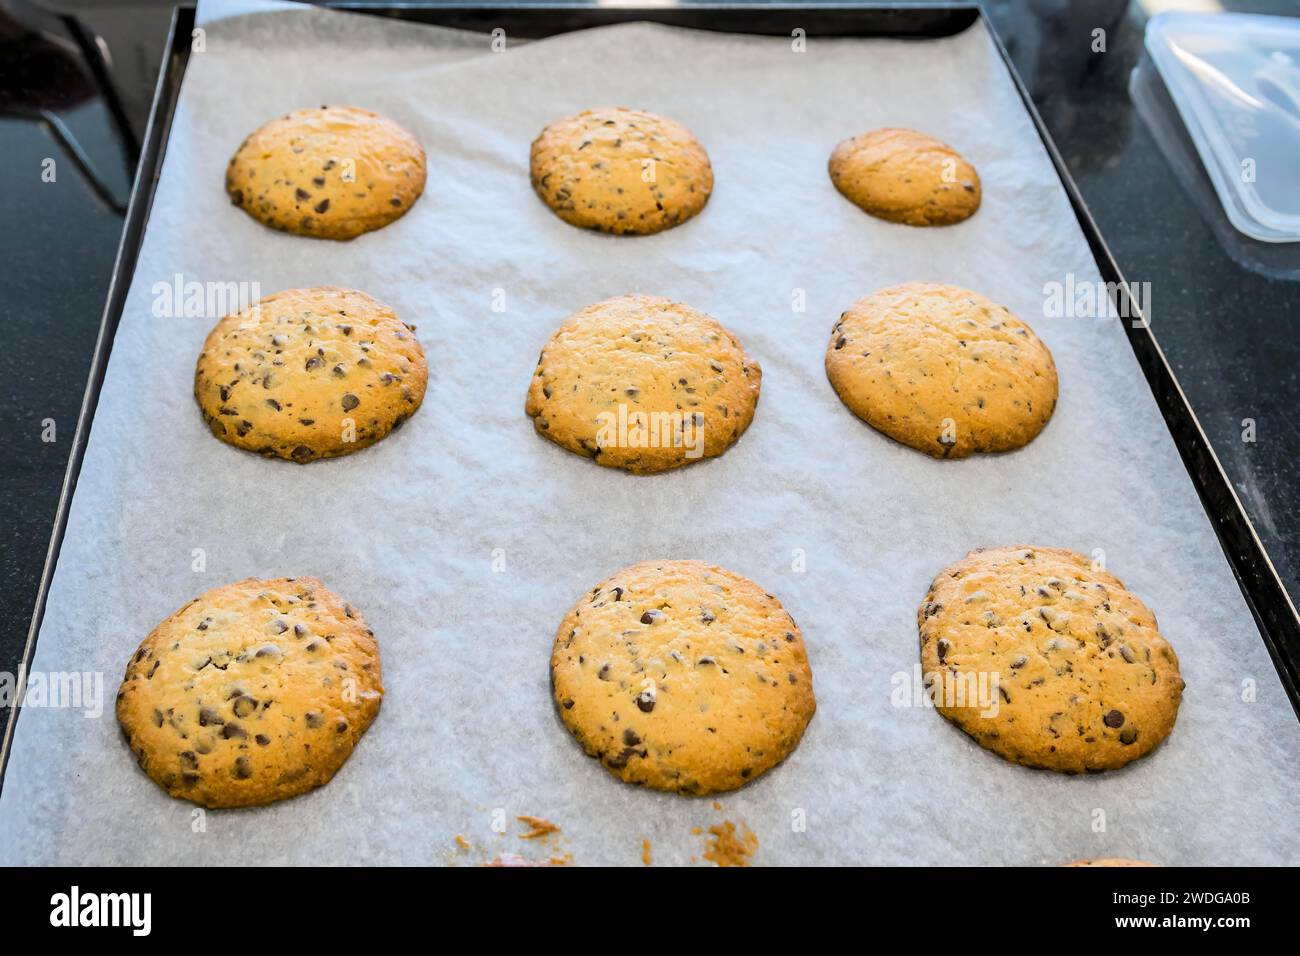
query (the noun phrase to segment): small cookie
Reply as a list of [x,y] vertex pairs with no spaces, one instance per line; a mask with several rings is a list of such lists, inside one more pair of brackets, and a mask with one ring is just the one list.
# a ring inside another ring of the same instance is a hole
[[673,120],[638,110],[619,107],[588,110],[547,125],[532,144],[530,166],[532,185],[540,197],[560,218],[575,226],[618,234],[651,234],[676,226],[697,215],[708,201],[714,177],[706,150],[687,129]]
[[1062,865],[1067,868],[1090,867],[1156,867],[1157,864],[1134,860],[1119,858],[1098,858],[1091,860],[1082,860]]
[[1051,353],[1028,326],[1002,306],[977,293],[954,286],[929,283],[908,283],[882,289],[855,302],[834,326],[826,354],[826,374],[844,404],[868,424],[896,440],[938,458],[963,458],[974,452],[1000,452],[1019,448],[1033,439],[1049,421],[1057,402],[1058,380]]
[[573,607],[557,631],[551,662],[553,694],[560,716],[587,753],[624,781],[694,796],[740,788],[780,762],[794,750],[815,710],[812,675],[799,629],[777,599],[741,575],[699,561],[650,561],[627,567],[601,583]]
[[763,376],[759,364],[747,356],[736,337],[710,316],[665,298],[641,295],[623,295],[596,303],[574,314],[561,325],[541,352],[524,407],[539,434],[576,453],[589,456],[599,464],[641,474],[660,472],[724,453],[751,424]]
[[171,795],[211,808],[260,805],[297,795],[328,783],[379,712],[383,691],[377,643],[358,611],[341,601],[317,579],[305,578],[251,579],[210,590],[163,621],[142,642],[127,667],[116,701],[117,718],[142,769]]
[[833,151],[828,166],[831,180],[840,193],[868,213],[881,219],[917,226],[948,225],[967,219],[978,210],[981,200],[981,185],[976,169],[951,147],[928,135],[907,129],[884,128],[871,131],[841,142]]
[[927,686],[939,711],[983,746],[1015,763],[1071,773],[1115,769],[1151,752],[1173,729],[1184,684],[1175,652],[1158,631],[1155,616],[1119,580],[1078,554],[1064,549],[1017,547],[974,551],[938,574],[918,611],[921,659]]
[[423,350],[409,325],[402,323],[388,307],[362,292],[338,287],[316,287],[283,291],[221,320],[207,337],[195,369],[195,395],[205,420],[216,437],[237,447],[302,463],[349,454],[378,442],[411,416],[422,402],[428,380]]
[[404,215],[424,191],[427,163],[422,145],[402,126],[376,113],[352,107],[323,107],[299,110],[265,124],[243,142],[227,166],[226,187],[232,202],[269,227],[305,236],[344,240],[381,228]]

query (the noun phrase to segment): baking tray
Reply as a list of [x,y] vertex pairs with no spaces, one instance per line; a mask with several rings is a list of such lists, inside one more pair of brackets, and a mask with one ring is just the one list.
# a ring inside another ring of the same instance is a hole
[[[1109,283],[1121,314],[1137,317],[1123,322],[1127,337],[1254,618],[1294,710],[1300,715],[1300,615],[1286,592],[1159,347],[1135,303],[1129,300],[1124,280],[1006,52],[990,27],[988,31],[1060,179],[1103,279]],[[984,17],[978,5],[956,4],[942,7],[895,4],[872,6],[827,5],[781,6],[594,7],[557,4],[516,6],[415,5],[376,6],[352,3],[322,3],[331,9],[404,19],[485,33],[500,28],[515,37],[536,38],[627,21],[645,21],[704,30],[785,36],[798,27],[812,37],[942,37],[961,33]],[[30,665],[107,365],[146,226],[178,96],[188,60],[196,9],[178,6],[173,14],[165,62],[161,71],[96,346],[21,666]],[[0,752],[0,787],[3,783],[19,709],[11,708]]]

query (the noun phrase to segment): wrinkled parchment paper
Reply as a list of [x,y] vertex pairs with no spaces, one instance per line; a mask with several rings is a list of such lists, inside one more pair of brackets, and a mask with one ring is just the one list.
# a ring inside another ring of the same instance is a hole
[[[142,253],[111,359],[35,657],[35,670],[103,672],[107,702],[98,720],[65,708],[22,711],[0,805],[0,861],[7,863],[478,863],[504,851],[535,857],[569,853],[576,864],[639,864],[643,838],[658,865],[699,860],[704,829],[726,818],[758,835],[755,864],[1052,864],[1104,854],[1171,864],[1300,863],[1300,825],[1293,790],[1300,749],[1296,719],[1117,320],[1045,317],[1043,285],[1099,276],[1040,141],[984,28],[933,41],[811,40],[803,54],[783,40],[626,24],[490,52],[487,38],[342,13],[272,12],[210,22],[204,52],[191,58]],[[618,567],[654,557],[706,558],[753,578],[779,597],[805,631],[819,707],[799,750],[755,784],[713,802],[624,786],[581,752],[552,711],[547,662],[555,629],[573,601]],[[935,572],[975,547],[1018,543],[1104,550],[1107,565],[1153,608],[1181,659],[1188,690],[1172,738],[1152,756],[1118,772],[1075,778],[1017,767],[983,750],[929,708],[894,706],[895,674],[911,675],[918,658],[915,610]],[[330,786],[273,807],[198,815],[140,773],[112,717],[112,697],[130,653],[156,623],[200,591],[248,576],[315,575],[363,611],[381,644],[387,694],[380,717]],[[217,317],[155,318],[152,287],[177,275],[201,281],[258,281],[263,294],[312,283],[352,285],[386,301],[417,328],[432,368],[425,406],[398,434],[355,456],[301,467],[240,452],[210,437],[190,396],[195,355]],[[536,436],[522,406],[539,348],[564,316],[600,298],[633,290],[671,296],[707,311],[735,331],[766,373],[755,422],[721,459],[647,479],[601,468]],[[836,316],[858,297],[886,284],[915,279],[951,281],[986,293],[1031,323],[1054,352],[1062,381],[1059,407],[1042,436],[1016,454],[943,463],[891,442],[851,416],[826,382],[822,356]],[[315,103],[362,105],[397,118],[429,151],[428,191],[409,215],[384,230],[341,244],[271,232],[228,204],[223,167],[246,133],[277,114]],[[550,119],[605,103],[643,107],[684,121],[709,148],[718,185],[701,217],[656,237],[614,238],[566,226],[530,191],[528,144]],[[911,125],[957,145],[983,176],[984,206],[970,222],[944,229],[914,229],[874,220],[837,195],[824,172],[829,151],[844,137],[881,125]],[[516,814],[542,815],[564,828],[548,847],[520,840]]]

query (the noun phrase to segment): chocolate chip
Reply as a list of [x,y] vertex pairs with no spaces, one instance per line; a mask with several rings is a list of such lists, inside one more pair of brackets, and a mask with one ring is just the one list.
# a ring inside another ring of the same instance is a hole
[[344,411],[349,411],[354,409],[359,406],[360,402],[359,398],[355,395],[351,393],[346,393],[342,396],[341,403]]
[[324,213],[330,208],[330,200],[327,197],[314,207],[316,213]]
[[305,445],[298,445],[292,450],[291,455],[296,461],[306,461],[311,459],[314,455],[313,449]]
[[1136,728],[1130,726],[1121,731],[1119,736],[1120,742],[1126,746],[1133,744],[1138,737],[1138,732]]
[[652,712],[655,706],[656,700],[656,695],[654,689],[647,689],[638,695],[635,701],[638,707],[642,712],[647,713]]
[[323,366],[324,362],[319,356],[312,356],[305,361],[304,367],[306,371],[311,371]]
[[939,662],[943,663],[947,655],[951,649],[951,644],[946,638],[942,638],[937,641],[936,648]]
[[264,734],[257,734],[254,739],[259,746],[267,746],[270,742],[270,738]]
[[1120,711],[1116,709],[1112,709],[1104,715],[1103,720],[1106,726],[1113,728],[1119,728],[1124,724],[1125,718],[1124,714]]
[[187,769],[194,770],[198,768],[198,762],[196,754],[192,751],[181,751],[179,756],[182,766]]
[[222,736],[227,739],[242,739],[248,737],[246,732],[239,724],[231,723],[224,726],[222,732]]
[[323,722],[322,715],[318,712],[313,711],[305,713],[305,721],[308,728],[319,728]]
[[207,707],[202,707],[199,713],[199,726],[218,725],[223,725],[224,721],[215,710]]
[[606,663],[599,668],[597,675],[598,679],[604,681],[608,681],[610,678],[610,664]]
[[1131,663],[1135,662],[1136,656],[1133,651],[1129,648],[1127,644],[1120,644],[1119,650],[1122,657],[1126,662]]
[[239,717],[248,717],[255,711],[258,705],[258,701],[250,696],[243,695],[236,698],[232,706],[234,713]]
[[639,621],[643,624],[652,625],[660,622],[664,619],[664,615],[660,611],[652,609],[644,612]]
[[639,745],[642,741],[635,731],[628,727],[623,734],[623,740],[626,746],[633,747]]
[[1026,655],[1020,655],[1012,661],[1010,665],[1012,669],[1018,669],[1023,666],[1029,661]]
[[312,195],[300,187],[295,190],[295,198],[301,201],[308,201]]
[[234,768],[234,775],[236,779],[247,779],[252,776],[251,764],[246,756],[241,756],[235,759]]
[[701,619],[704,624],[712,624],[716,619],[714,613],[708,608],[701,608]]

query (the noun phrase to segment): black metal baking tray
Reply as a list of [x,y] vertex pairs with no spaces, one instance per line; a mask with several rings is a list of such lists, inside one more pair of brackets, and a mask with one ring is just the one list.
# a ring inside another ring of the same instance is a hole
[[[1117,309],[1131,345],[1272,658],[1294,710],[1300,717],[1300,618],[1137,304],[1129,298],[1123,277],[1003,45],[985,19],[986,26],[1049,155]],[[509,37],[533,39],[626,21],[648,21],[696,29],[789,37],[798,28],[808,37],[883,37],[924,39],[958,34],[985,17],[977,4],[966,3],[943,5],[876,4],[628,6],[606,7],[570,4],[480,5],[400,3],[386,6],[329,0],[318,5],[338,10],[396,18],[486,33],[500,28]],[[196,8],[182,5],[174,10],[165,58],[159,78],[57,512],[21,665],[25,669],[30,665],[115,334],[141,246],[190,48]],[[1,787],[19,710],[11,708],[0,750]]]

